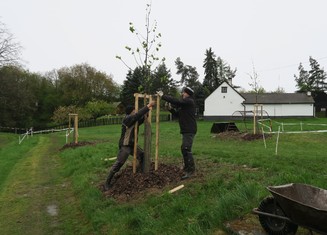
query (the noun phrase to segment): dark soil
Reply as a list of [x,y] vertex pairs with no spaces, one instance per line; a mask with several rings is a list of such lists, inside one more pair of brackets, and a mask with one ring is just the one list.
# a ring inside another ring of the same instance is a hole
[[93,145],[97,144],[95,142],[81,141],[77,143],[75,143],[73,142],[65,144],[60,150],[64,150],[68,148],[73,148],[80,147],[88,145]]
[[[233,131],[225,131],[227,132],[222,132],[215,135],[213,136],[217,138],[230,139],[235,139],[249,141],[258,140],[263,139],[263,136],[260,132],[259,134],[245,133]],[[271,136],[270,134],[265,134],[265,138],[267,138]]]
[[[99,187],[106,197],[111,197],[119,201],[126,201],[135,200],[141,197],[145,194],[152,193],[160,193],[167,189],[167,191],[179,185],[179,183],[183,174],[183,170],[176,165],[168,165],[162,163],[158,165],[158,170],[154,171],[154,163],[152,163],[150,169],[150,173],[146,173],[136,172],[134,175],[133,171],[132,166],[127,166],[119,171],[114,177],[111,183],[112,187],[107,191],[103,190],[103,181]],[[63,150],[71,148],[75,148],[90,145],[94,145],[98,142],[81,141],[77,143],[67,143],[59,150]]]
[[181,179],[183,172],[178,166],[174,165],[167,165],[162,163],[158,165],[158,170],[155,172],[153,163],[151,167],[149,173],[145,173],[137,172],[134,175],[133,171],[132,166],[128,166],[116,174],[113,179],[111,183],[111,187],[108,191],[104,191],[105,197],[111,197],[117,200],[122,201],[127,201],[137,199],[145,194],[157,192],[161,192],[165,189],[169,190],[177,186]]

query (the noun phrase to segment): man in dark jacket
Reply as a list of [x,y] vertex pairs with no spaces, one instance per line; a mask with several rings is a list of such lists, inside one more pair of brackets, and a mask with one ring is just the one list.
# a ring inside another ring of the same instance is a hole
[[183,156],[184,164],[184,169],[185,173],[182,177],[182,179],[186,179],[190,177],[195,171],[195,165],[193,156],[192,151],[192,147],[194,138],[197,131],[197,125],[195,115],[196,110],[195,109],[195,103],[193,97],[194,91],[189,87],[184,87],[182,91],[182,99],[177,99],[170,96],[164,95],[162,91],[158,91],[157,94],[164,100],[172,104],[172,105],[178,109],[170,109],[170,111],[173,115],[179,119],[180,132],[182,135],[182,140],[181,151]]
[[[126,115],[122,122],[122,126],[121,135],[119,142],[119,150],[116,161],[111,168],[107,177],[104,187],[105,191],[109,190],[111,181],[114,176],[120,169],[126,161],[129,155],[133,155],[134,146],[134,142],[137,137],[138,136],[134,136],[134,132],[136,121],[140,126],[144,121],[144,115],[150,111],[155,104],[154,100],[147,105],[141,109],[137,112],[135,112],[134,106],[127,106],[126,111]],[[141,166],[143,161],[144,156],[144,152],[138,145],[137,150],[137,158]]]

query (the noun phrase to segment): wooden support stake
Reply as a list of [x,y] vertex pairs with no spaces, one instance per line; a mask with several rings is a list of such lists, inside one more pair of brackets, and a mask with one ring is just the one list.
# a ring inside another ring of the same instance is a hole
[[[148,114],[148,120],[151,127],[152,119],[152,110],[151,108]],[[149,98],[149,103],[153,102],[152,101],[152,96],[148,96]],[[145,98],[145,102],[144,107],[147,103],[146,100]]]
[[69,125],[68,130],[69,128],[68,139],[69,137],[71,126],[71,118],[75,117],[74,118],[74,143],[77,144],[78,142],[78,114],[69,114]]
[[151,95],[144,94],[136,93],[135,92],[134,96],[137,94],[139,98],[150,98]]
[[[138,137],[137,139],[138,133],[138,122],[135,123],[134,132],[134,143],[133,160],[133,173],[136,173],[136,168],[137,152],[137,146],[138,142],[137,144]],[[138,104],[139,94],[135,93],[137,94],[134,94],[135,98],[135,110],[137,113],[138,109]]]
[[170,190],[169,193],[173,193],[183,188],[184,186],[185,185],[182,185],[178,186]]
[[160,111],[160,96],[157,96],[157,101],[156,99],[157,104],[156,117],[156,138],[155,155],[155,171],[158,170],[158,163],[159,147],[159,123],[160,119],[159,115]]
[[[71,123],[71,116],[69,113],[68,117],[69,115],[69,119],[68,132],[68,141],[70,141],[70,137]],[[67,144],[67,139],[66,142]]]
[[256,124],[256,120],[257,116],[256,118],[258,107],[257,108],[257,104],[254,105],[254,109],[253,124],[253,134],[256,134],[256,127],[257,129]]
[[74,136],[75,144],[79,143],[78,142],[78,116],[76,113],[74,120]]
[[[151,125],[151,108],[150,110],[146,115],[146,119],[144,122],[144,152],[143,171],[144,173],[148,173],[150,171],[151,163],[151,143],[152,137],[151,139],[152,134]],[[151,102],[152,98],[150,95],[148,95],[144,94],[144,106],[146,106],[147,102],[150,102]],[[148,101],[147,101],[147,97],[150,100]]]

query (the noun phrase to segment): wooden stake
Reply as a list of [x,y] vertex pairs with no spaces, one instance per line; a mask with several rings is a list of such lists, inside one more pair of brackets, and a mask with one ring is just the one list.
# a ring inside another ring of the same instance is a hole
[[75,115],[74,124],[74,136],[75,144],[79,143],[78,142],[78,114]]
[[255,103],[254,107],[254,111],[253,122],[253,134],[256,134],[256,117],[257,107]]
[[169,193],[173,193],[183,188],[184,186],[185,185],[182,185],[178,186],[170,190]]
[[[67,115],[69,116],[69,120],[68,131],[68,141],[70,141],[70,136],[71,122],[71,114]],[[66,142],[67,144],[67,141]]]
[[[152,137],[151,139],[152,134],[151,125],[151,108],[150,111],[146,114],[146,118],[144,121],[144,152],[143,171],[144,173],[148,173],[150,171],[151,163],[151,143]],[[148,103],[147,98],[149,98],[149,102],[151,102],[152,97],[149,95],[144,94],[144,106]]]
[[159,119],[160,107],[160,96],[157,95],[157,101],[156,99],[157,104],[156,117],[156,138],[155,155],[155,171],[158,170],[158,163],[159,147],[159,125],[160,117]]
[[[150,109],[150,111],[148,113],[148,120],[150,124],[151,127],[152,117],[152,109]],[[152,102],[152,96],[148,96],[149,98],[149,103]],[[148,104],[147,103],[146,100],[144,105]]]
[[[137,145],[138,143],[137,144],[138,137],[137,139],[138,134],[138,130],[137,132],[138,126],[138,122],[136,122],[134,128],[134,143],[133,160],[133,173],[136,173],[136,168],[137,152]],[[138,103],[139,95],[137,92],[135,95],[134,93],[135,99],[135,110],[137,113],[138,109]]]
[[74,143],[77,144],[78,142],[78,114],[69,114],[69,125],[68,129],[69,127],[68,139],[69,137],[71,126],[71,118],[75,117],[74,118]]

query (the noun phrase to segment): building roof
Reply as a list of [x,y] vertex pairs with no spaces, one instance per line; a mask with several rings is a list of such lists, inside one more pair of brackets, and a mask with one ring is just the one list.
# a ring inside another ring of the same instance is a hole
[[304,93],[265,93],[261,94],[245,93],[240,93],[245,99],[244,104],[256,104],[254,103],[263,104],[305,104],[314,103],[314,99],[311,96]]

